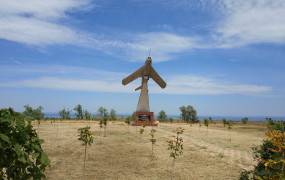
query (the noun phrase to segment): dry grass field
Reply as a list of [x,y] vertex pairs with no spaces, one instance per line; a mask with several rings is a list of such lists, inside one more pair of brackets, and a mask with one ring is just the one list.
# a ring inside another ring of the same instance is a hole
[[[183,135],[184,143],[184,153],[181,157],[177,159],[175,166],[175,179],[191,179],[195,180],[202,179],[208,180],[213,179],[238,179],[240,171],[244,168],[249,170],[254,163],[252,158],[251,147],[261,143],[266,129],[264,126],[256,124],[240,125],[234,125],[231,132],[221,124],[210,124],[208,129],[204,126],[201,127],[197,124],[190,127],[190,124],[176,123],[161,123],[156,129],[157,142],[154,149],[155,153],[155,158],[151,158],[151,144],[149,140],[149,134],[151,127],[146,127],[143,135],[139,133],[139,127],[128,126],[122,122],[109,122],[107,129],[107,137],[103,137],[103,128],[100,136],[100,129],[97,122],[79,121],[59,121],[53,124],[49,122],[42,122],[37,130],[40,136],[44,141],[43,147],[50,159],[51,163],[50,167],[46,170],[47,178],[56,180],[61,179],[127,179],[131,180],[138,179],[170,179],[171,175],[171,160],[169,156],[168,146],[166,141],[174,134],[174,130],[178,127],[182,127],[186,130]],[[83,170],[84,148],[78,140],[78,134],[77,129],[90,124],[92,130],[95,134],[95,144],[88,148],[87,153],[88,153],[85,172]]]

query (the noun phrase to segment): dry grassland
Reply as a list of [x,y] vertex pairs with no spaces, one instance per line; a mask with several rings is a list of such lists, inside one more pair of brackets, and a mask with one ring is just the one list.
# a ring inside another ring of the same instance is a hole
[[[183,135],[184,141],[184,152],[183,156],[177,159],[175,167],[175,179],[191,179],[196,180],[203,179],[207,180],[238,179],[240,171],[244,168],[247,169],[251,168],[254,163],[252,158],[251,147],[260,144],[264,136],[265,127],[257,124],[241,125],[234,125],[230,133],[222,124],[210,124],[208,129],[204,126],[201,127],[197,124],[190,127],[190,124],[176,123],[161,123],[156,129],[156,134],[157,142],[154,149],[156,157],[151,159],[151,144],[149,140],[149,134],[151,127],[146,127],[143,135],[139,133],[139,127],[128,126],[122,122],[109,122],[107,129],[107,137],[103,137],[103,128],[100,136],[100,129],[97,122],[67,121],[58,121],[52,125],[50,122],[42,122],[37,130],[40,136],[44,141],[43,148],[48,154],[51,161],[51,166],[46,170],[47,178],[56,180],[63,179],[127,179],[131,180],[140,179],[170,179],[171,173],[171,161],[167,147],[167,141],[174,133],[175,127],[182,127],[186,130]],[[77,139],[78,134],[77,129],[90,124],[92,130],[95,134],[95,144],[88,148],[88,153],[85,172],[83,170],[84,148]],[[231,142],[228,140],[231,136]]]

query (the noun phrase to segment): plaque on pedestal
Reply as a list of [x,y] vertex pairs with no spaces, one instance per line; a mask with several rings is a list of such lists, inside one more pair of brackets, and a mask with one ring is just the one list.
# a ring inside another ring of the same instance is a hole
[[157,126],[159,123],[159,121],[155,120],[154,117],[154,113],[152,112],[135,112],[133,118],[134,116],[134,120],[132,124],[132,125],[137,126]]

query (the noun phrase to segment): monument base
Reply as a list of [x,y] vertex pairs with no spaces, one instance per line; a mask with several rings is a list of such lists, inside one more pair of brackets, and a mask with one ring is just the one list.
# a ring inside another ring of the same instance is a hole
[[154,118],[154,113],[152,112],[134,112],[134,116],[133,114],[134,120],[132,124],[134,126],[157,126],[159,123],[159,121],[156,121]]

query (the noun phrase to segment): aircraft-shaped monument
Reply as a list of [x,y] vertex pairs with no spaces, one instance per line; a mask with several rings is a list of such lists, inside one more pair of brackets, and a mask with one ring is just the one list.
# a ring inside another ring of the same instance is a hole
[[136,112],[133,113],[135,119],[134,120],[133,125],[142,126],[140,125],[157,126],[159,122],[154,119],[154,113],[150,111],[149,103],[148,86],[148,81],[151,77],[161,88],[166,88],[166,84],[165,82],[158,74],[154,69],[152,66],[152,60],[149,56],[146,60],[144,65],[127,77],[122,80],[122,84],[125,85],[129,84],[129,83],[138,78],[142,78],[142,82],[140,86],[134,90],[136,91],[141,89],[139,100],[137,106]]

